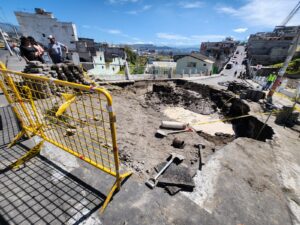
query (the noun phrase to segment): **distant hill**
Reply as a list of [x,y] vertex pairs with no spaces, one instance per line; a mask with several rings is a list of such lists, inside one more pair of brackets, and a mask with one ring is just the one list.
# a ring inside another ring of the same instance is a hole
[[199,51],[199,47],[195,46],[196,47],[178,47],[162,46],[158,46],[151,44],[134,44],[132,45],[126,45],[134,49],[140,51],[146,51],[167,52],[171,52],[176,54],[181,53],[189,53],[193,51]]

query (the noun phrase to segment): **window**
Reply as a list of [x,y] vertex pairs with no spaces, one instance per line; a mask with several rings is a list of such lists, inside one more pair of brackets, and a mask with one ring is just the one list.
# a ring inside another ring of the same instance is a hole
[[187,65],[187,67],[195,68],[196,66],[196,62],[188,62]]

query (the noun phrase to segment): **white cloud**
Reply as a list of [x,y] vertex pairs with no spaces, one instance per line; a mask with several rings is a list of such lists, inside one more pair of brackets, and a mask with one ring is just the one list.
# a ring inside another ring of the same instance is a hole
[[160,39],[161,40],[165,40],[159,43],[165,43],[165,45],[188,46],[191,45],[199,45],[201,42],[206,41],[219,41],[225,39],[226,36],[224,35],[197,35],[185,36],[177,34],[163,33],[156,33],[156,37]]
[[229,14],[236,15],[237,11],[238,10],[233,9],[235,8],[229,7],[223,6],[225,7],[219,7],[216,9],[220,12],[223,12]]
[[144,6],[143,6],[142,10],[145,11],[146,10],[148,10],[153,7],[150,5],[146,5]]
[[106,30],[108,32],[106,33],[115,34],[119,34],[123,33],[119,30],[115,29],[110,29]]
[[146,11],[152,8],[152,5],[144,5],[142,8],[135,10],[128,11],[127,14],[130,14],[135,15]]
[[249,29],[247,28],[237,28],[233,30],[234,32],[239,33],[243,33],[247,31]]
[[204,3],[200,1],[181,1],[180,3],[179,1],[179,6],[186,9],[199,8],[203,7]]
[[122,32],[121,30],[117,29],[110,29],[104,28],[97,26],[86,25],[82,25],[82,28],[89,29],[97,30],[99,31],[113,35],[116,35],[121,36],[125,38],[128,38],[134,40],[141,40],[135,37],[132,37],[129,35]]
[[[222,13],[225,13],[243,20],[243,21],[252,26],[259,26],[271,28],[281,24],[282,22],[288,15],[298,2],[298,0],[248,0],[247,3],[239,8],[235,8],[228,6],[221,6],[217,7],[217,10]],[[300,16],[298,12],[288,25],[300,25]]]
[[93,27],[89,25],[82,25],[82,28],[87,29],[91,29]]

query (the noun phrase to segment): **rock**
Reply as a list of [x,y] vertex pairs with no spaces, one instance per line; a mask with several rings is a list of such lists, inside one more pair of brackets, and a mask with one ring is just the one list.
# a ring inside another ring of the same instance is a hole
[[71,129],[76,129],[77,125],[77,123],[73,121],[72,121],[68,123],[68,127]]
[[76,131],[76,129],[74,129],[68,128],[67,130],[66,128],[66,132],[65,136],[71,136],[75,135]]
[[[159,187],[176,187],[181,189],[179,190],[174,188],[172,189],[166,190],[171,194],[175,194],[179,191],[181,190],[186,191],[192,191],[195,186],[195,184],[192,178],[193,177],[193,173],[188,166],[182,163],[178,165],[174,163],[172,163],[163,174],[159,179],[157,185]],[[164,163],[160,163],[155,169],[159,172],[165,164],[165,161]]]
[[85,118],[80,118],[80,122],[81,121],[85,123],[87,122],[87,119]]
[[43,64],[41,62],[37,61],[30,61],[25,68],[23,72],[28,73],[35,73],[48,75],[49,74],[53,77],[62,80],[79,83],[87,85],[88,84],[90,84],[88,82],[84,80],[83,72],[81,68],[76,65],[72,63],[61,63],[53,65]]
[[182,190],[182,188],[174,186],[166,186],[165,189],[168,193],[172,196],[176,194],[180,191]]

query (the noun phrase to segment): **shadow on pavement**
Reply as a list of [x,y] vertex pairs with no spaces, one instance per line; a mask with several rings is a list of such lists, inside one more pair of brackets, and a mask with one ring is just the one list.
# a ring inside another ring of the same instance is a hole
[[13,224],[72,224],[74,225],[79,224],[88,218],[102,206],[105,198],[103,194],[71,174],[67,172],[42,156],[38,156],[28,161],[17,170],[8,169],[8,166],[29,150],[26,146],[19,144],[9,149],[6,146],[19,131],[19,127],[10,107],[1,107],[0,110],[3,127],[0,131],[0,225]]
[[[9,170],[0,173],[0,215],[8,222],[14,224],[78,224],[83,221],[100,208],[105,198],[104,195],[72,175],[66,172],[42,156],[39,156],[32,159],[18,170]],[[10,149],[0,148],[0,168],[5,168],[18,157],[25,153],[28,149],[21,145],[17,145]]]

